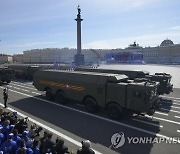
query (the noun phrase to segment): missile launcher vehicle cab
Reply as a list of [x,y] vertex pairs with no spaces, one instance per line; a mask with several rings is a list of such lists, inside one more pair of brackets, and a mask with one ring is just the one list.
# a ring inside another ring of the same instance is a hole
[[10,69],[7,67],[3,67],[5,66],[1,67],[0,68],[0,81],[1,83],[4,82],[10,83],[13,78],[14,80],[14,70]]
[[158,89],[158,93],[161,94],[168,94],[173,91],[173,84],[171,84],[171,82],[172,76],[170,74],[164,73],[155,73],[154,75],[150,75],[148,76],[147,74],[146,78],[148,78],[152,81],[156,81],[160,83]]
[[14,70],[15,74],[15,78],[20,79],[20,78],[23,79],[27,79],[32,80],[33,78],[34,73],[39,69],[42,67],[36,65],[20,64],[11,64],[13,65],[8,65],[9,68]]

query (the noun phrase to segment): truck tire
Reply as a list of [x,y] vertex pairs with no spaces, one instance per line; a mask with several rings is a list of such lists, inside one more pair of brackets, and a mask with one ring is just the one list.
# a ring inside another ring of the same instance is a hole
[[5,82],[9,83],[12,82],[10,81],[12,80],[9,80]]
[[84,102],[86,110],[91,113],[96,113],[98,111],[98,107],[96,101],[92,98],[86,98]]
[[20,77],[21,77],[19,73],[15,73],[15,78],[20,79]]
[[46,96],[47,100],[53,100],[53,96],[50,89],[47,89],[46,92]]
[[58,92],[55,97],[56,101],[57,102],[61,104],[67,104],[67,99],[66,101],[65,94],[62,92]]
[[107,109],[108,113],[109,116],[113,119],[120,119],[121,118],[123,113],[123,110],[118,104],[112,103],[110,104],[109,104]]

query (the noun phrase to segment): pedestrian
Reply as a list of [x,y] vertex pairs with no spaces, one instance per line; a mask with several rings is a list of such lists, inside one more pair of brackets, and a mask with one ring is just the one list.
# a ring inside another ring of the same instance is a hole
[[4,102],[4,106],[6,109],[7,105],[8,94],[8,90],[6,88],[3,90]]
[[91,142],[89,140],[86,140],[81,142],[82,144],[82,146],[79,150],[78,148],[77,154],[95,154],[95,153],[91,147]]
[[31,148],[33,152],[33,154],[40,154],[39,145],[38,147],[39,143],[39,140],[35,139],[33,142],[33,146]]
[[53,148],[55,145],[54,141],[52,141],[52,133],[49,132],[48,135],[47,139],[44,141],[43,145],[42,154],[52,153],[53,149]]
[[39,148],[41,154],[44,147],[44,142],[47,140],[48,136],[48,132],[46,131],[44,131],[44,133],[43,137],[40,138],[40,147]]
[[52,153],[58,154],[62,154],[71,153],[68,151],[68,147],[64,145],[64,140],[61,138],[57,138],[56,140],[56,144],[53,148],[53,152]]

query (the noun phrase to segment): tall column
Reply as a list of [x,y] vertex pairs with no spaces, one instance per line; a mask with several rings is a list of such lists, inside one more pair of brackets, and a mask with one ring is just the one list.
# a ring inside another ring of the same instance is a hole
[[81,19],[81,10],[78,4],[78,9],[77,7],[78,11],[77,18],[75,19],[77,22],[77,53],[74,57],[75,61],[75,65],[77,66],[82,65],[84,65],[85,61],[84,63],[84,55],[82,55],[81,50],[81,21],[83,21],[83,19]]
[[83,21],[83,19],[81,19],[81,10],[78,5],[78,14],[76,19],[75,19],[77,22],[77,54],[81,54],[81,21]]

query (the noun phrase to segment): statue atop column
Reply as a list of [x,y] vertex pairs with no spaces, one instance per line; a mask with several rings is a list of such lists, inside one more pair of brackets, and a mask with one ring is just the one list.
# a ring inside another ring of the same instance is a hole
[[82,55],[81,50],[81,21],[83,21],[83,19],[81,19],[81,10],[79,4],[77,8],[78,12],[77,17],[75,20],[77,21],[77,53],[74,57],[76,67],[77,66],[84,65],[85,63],[84,59],[84,55]]
[[81,16],[81,10],[79,4],[77,8],[78,11],[77,18],[79,18],[80,20]]
[[78,15],[82,14],[81,13],[81,10],[79,4],[77,8],[78,10]]

